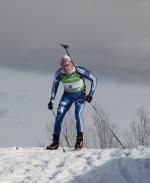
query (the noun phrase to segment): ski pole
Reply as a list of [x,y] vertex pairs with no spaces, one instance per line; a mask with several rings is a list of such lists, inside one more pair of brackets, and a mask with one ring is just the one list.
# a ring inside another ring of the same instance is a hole
[[[108,128],[116,139],[122,147],[124,150],[125,148],[125,146],[124,146],[116,135],[111,128],[107,125]],[[95,111],[97,113],[104,123],[106,123],[102,117],[101,117],[99,112],[97,110],[95,106],[91,103],[90,103],[93,108]]]
[[[71,147],[71,146],[66,136],[62,130],[62,133],[66,141],[68,146],[69,146],[70,149]],[[56,119],[56,115],[53,109],[52,110],[53,114]],[[63,147],[63,149],[64,149],[64,148]]]

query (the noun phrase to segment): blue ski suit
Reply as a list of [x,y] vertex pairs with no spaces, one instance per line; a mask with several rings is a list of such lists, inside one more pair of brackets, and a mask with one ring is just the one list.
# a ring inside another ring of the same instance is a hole
[[50,99],[51,101],[55,101],[55,98],[60,81],[63,83],[64,87],[64,92],[60,101],[59,104],[57,111],[56,120],[55,118],[54,133],[56,135],[60,135],[61,129],[61,124],[66,113],[70,108],[73,103],[75,104],[75,109],[76,127],[77,133],[82,132],[83,132],[84,128],[83,124],[82,113],[85,104],[84,97],[85,91],[86,89],[84,79],[87,79],[91,81],[91,85],[89,93],[90,96],[93,96],[94,93],[96,88],[97,82],[97,81],[96,77],[87,70],[84,68],[79,66],[75,66],[72,73],[69,75],[65,74],[62,68],[56,71],[55,76],[53,83],[53,85],[51,91],[51,95]]

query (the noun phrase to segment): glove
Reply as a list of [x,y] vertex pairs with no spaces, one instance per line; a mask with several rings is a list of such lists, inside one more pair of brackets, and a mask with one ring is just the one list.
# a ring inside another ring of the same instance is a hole
[[92,100],[92,96],[88,95],[85,96],[85,101],[89,102],[89,104]]
[[48,103],[48,109],[51,110],[53,109],[53,103],[55,102],[51,101]]

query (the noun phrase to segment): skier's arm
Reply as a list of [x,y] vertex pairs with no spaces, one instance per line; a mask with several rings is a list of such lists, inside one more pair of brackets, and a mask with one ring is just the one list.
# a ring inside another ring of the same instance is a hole
[[85,68],[81,67],[77,66],[79,67],[76,67],[77,70],[83,78],[87,79],[91,81],[91,85],[89,95],[92,96],[93,96],[96,88],[97,82],[97,78],[87,70]]
[[88,78],[87,79],[91,81],[91,86],[89,94],[91,96],[93,96],[96,89],[97,82],[97,78],[92,74],[90,73]]
[[60,81],[61,75],[61,70],[59,69],[55,74],[55,76],[53,82],[52,88],[51,91],[51,95],[50,100],[54,102],[55,100],[55,98],[57,91]]

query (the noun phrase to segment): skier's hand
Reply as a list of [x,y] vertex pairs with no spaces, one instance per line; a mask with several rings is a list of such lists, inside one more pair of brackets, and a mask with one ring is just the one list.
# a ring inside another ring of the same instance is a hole
[[51,110],[53,109],[53,103],[55,102],[51,101],[48,103],[48,109]]
[[92,96],[88,95],[86,95],[84,99],[86,99],[84,100],[90,103],[92,100]]

